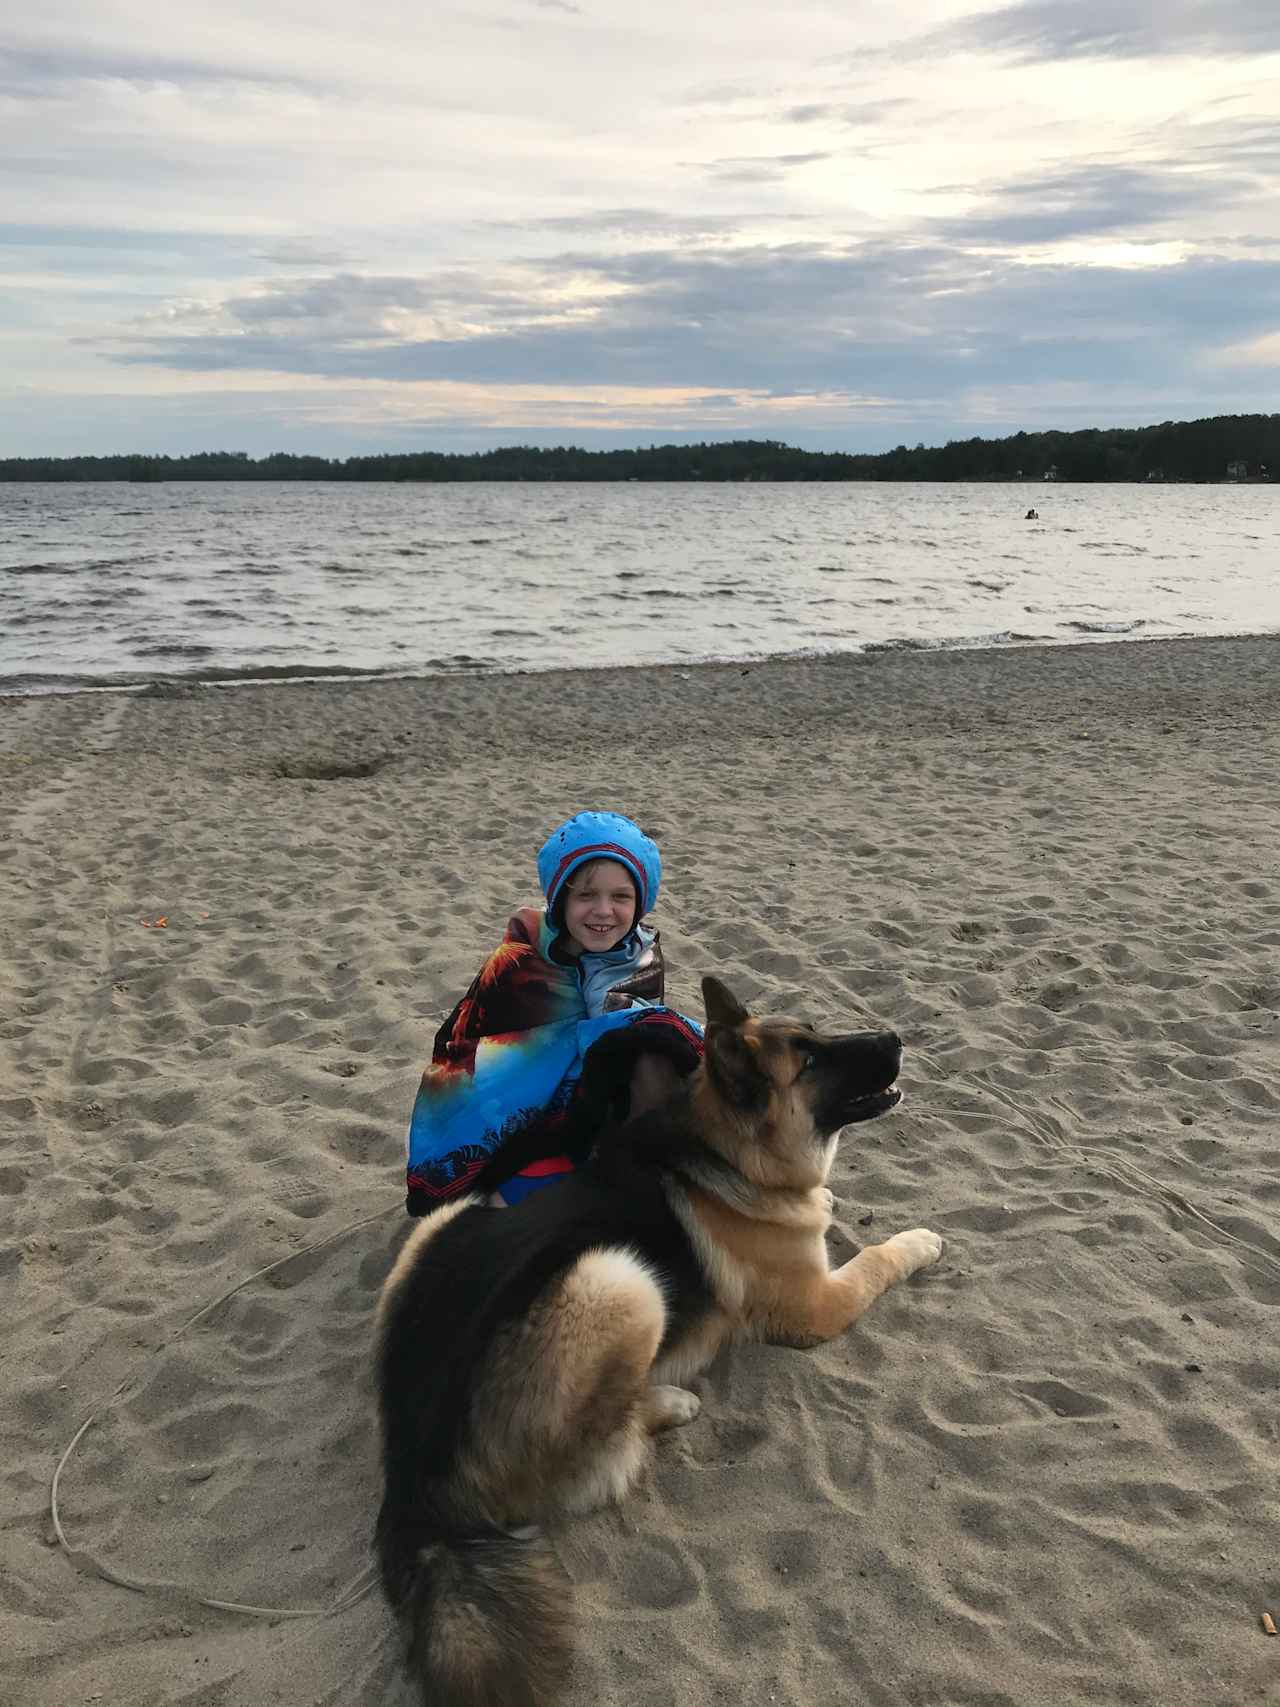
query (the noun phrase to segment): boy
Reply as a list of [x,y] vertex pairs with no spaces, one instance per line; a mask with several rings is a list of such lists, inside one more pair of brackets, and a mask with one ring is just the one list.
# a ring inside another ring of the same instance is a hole
[[[520,908],[510,919],[505,936],[437,1034],[431,1062],[423,1076],[410,1123],[407,1210],[417,1216],[465,1192],[492,1192],[499,1203],[511,1204],[565,1173],[587,1152],[601,1125],[656,1103],[701,1058],[701,1028],[662,1005],[664,972],[657,932],[640,922],[656,902],[662,864],[657,847],[631,820],[615,813],[583,812],[554,830],[537,856],[546,909]],[[594,1047],[590,1082],[583,1084],[583,1062]]]

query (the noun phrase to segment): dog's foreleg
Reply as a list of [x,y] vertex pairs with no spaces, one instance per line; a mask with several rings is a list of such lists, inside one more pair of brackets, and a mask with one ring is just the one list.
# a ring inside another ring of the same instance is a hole
[[813,1275],[806,1287],[772,1305],[765,1332],[770,1341],[801,1347],[814,1346],[842,1334],[889,1287],[937,1261],[943,1250],[943,1240],[929,1229],[919,1228],[896,1234],[883,1243],[866,1248],[836,1270]]

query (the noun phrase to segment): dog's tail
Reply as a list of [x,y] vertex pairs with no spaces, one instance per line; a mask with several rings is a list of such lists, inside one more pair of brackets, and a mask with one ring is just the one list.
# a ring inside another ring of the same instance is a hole
[[439,1532],[406,1548],[407,1537],[380,1534],[384,1579],[407,1637],[407,1667],[426,1707],[551,1707],[567,1677],[571,1658],[572,1590],[568,1579],[543,1531],[533,1526],[508,1531],[493,1526],[463,1536]]

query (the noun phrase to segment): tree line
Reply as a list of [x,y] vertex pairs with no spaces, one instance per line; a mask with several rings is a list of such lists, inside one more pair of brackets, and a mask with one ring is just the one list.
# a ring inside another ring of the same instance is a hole
[[515,445],[476,453],[412,452],[335,459],[279,452],[254,459],[244,452],[218,451],[175,457],[164,454],[0,459],[0,481],[466,481],[977,481],[1040,480],[1119,482],[1158,480],[1185,482],[1269,479],[1280,466],[1280,414],[1222,416],[1143,427],[1019,433],[1002,438],[953,440],[939,447],[901,445],[879,454],[805,451],[774,440],[745,440],[613,450]]

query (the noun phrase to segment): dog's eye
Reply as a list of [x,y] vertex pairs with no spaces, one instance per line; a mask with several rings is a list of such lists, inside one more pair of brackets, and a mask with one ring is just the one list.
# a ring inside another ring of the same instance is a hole
[[797,1073],[797,1077],[802,1076],[812,1070],[817,1064],[818,1057],[812,1051],[800,1051],[800,1066]]

